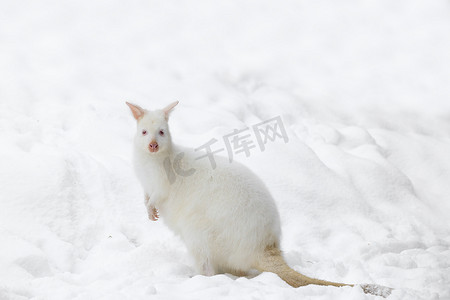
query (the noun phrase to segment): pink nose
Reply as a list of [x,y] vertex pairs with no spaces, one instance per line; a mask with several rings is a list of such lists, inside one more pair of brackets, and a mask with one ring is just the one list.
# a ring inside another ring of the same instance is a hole
[[158,150],[158,144],[157,142],[153,140],[153,141],[150,142],[149,147],[149,151],[152,152],[157,152]]

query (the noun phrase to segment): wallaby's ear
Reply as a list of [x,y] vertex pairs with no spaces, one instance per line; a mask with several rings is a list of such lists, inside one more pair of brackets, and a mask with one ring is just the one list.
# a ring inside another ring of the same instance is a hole
[[165,119],[168,120],[169,115],[171,111],[179,102],[180,101],[175,101],[164,108],[162,109],[165,115]]
[[136,105],[132,104],[128,102],[125,103],[129,106],[129,107],[135,119],[138,120],[142,118],[144,114],[144,109]]

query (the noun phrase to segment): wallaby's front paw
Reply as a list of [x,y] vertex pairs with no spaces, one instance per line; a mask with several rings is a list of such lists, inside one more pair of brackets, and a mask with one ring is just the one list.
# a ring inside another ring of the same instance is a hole
[[153,221],[157,221],[159,217],[159,213],[157,209],[153,206],[149,206],[151,207],[148,207],[148,213],[149,219]]

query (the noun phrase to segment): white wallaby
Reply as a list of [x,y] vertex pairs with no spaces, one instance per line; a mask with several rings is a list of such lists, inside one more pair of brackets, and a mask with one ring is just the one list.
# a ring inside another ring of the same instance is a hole
[[[297,287],[312,284],[338,286],[353,285],[319,280],[302,275],[288,266],[282,256],[280,249],[280,241],[281,231],[279,214],[274,200],[263,182],[247,168],[236,162],[231,163],[223,157],[214,156],[216,165],[213,169],[208,159],[198,159],[192,150],[172,144],[168,123],[169,114],[179,102],[175,102],[160,110],[150,111],[126,102],[137,122],[137,130],[134,140],[134,165],[137,176],[145,192],[145,202],[150,220],[156,221],[160,214],[169,228],[181,237],[193,257],[200,273],[210,276],[219,273],[229,273],[241,276],[253,269],[275,273],[293,287]],[[373,285],[361,285],[364,291],[385,296],[390,291]]]

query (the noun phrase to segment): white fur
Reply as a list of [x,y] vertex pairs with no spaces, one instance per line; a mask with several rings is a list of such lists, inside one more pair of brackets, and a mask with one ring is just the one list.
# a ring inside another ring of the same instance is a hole
[[[167,226],[182,238],[196,262],[199,272],[206,275],[211,275],[221,272],[245,272],[255,267],[263,255],[264,250],[269,246],[279,247],[280,231],[279,215],[275,204],[264,183],[251,171],[237,162],[230,163],[223,157],[215,156],[217,167],[214,171],[207,158],[196,160],[201,154],[172,144],[167,122],[168,113],[176,104],[167,110],[145,111],[142,118],[138,119],[137,131],[134,142],[134,168],[145,192],[150,198],[148,205],[156,207]],[[184,177],[177,174],[175,182],[170,183],[164,167],[164,160],[168,157],[173,164],[178,153],[184,153],[184,157],[179,162],[179,167],[184,170],[195,168],[195,174]],[[155,137],[161,149],[155,153],[148,152],[148,142]],[[164,138],[158,135],[160,128],[166,132]],[[141,133],[143,128],[149,132],[145,137]]]
[[[286,264],[279,249],[279,242],[281,233],[279,215],[273,199],[262,181],[253,173],[241,164],[234,162],[230,164],[224,157],[215,156],[217,166],[214,170],[206,157],[197,161],[198,155],[187,149],[173,145],[171,140],[167,122],[170,112],[179,102],[175,102],[158,111],[147,111],[137,106],[127,103],[138,122],[134,145],[134,164],[137,175],[145,191],[145,200],[150,220],[158,220],[158,210],[167,225],[182,238],[196,262],[198,271],[205,275],[227,272],[241,276],[251,269],[276,273],[291,286],[296,287],[312,284],[338,286],[353,285],[310,278],[295,271]],[[172,181],[164,165],[168,158],[174,165],[174,170],[183,170],[196,169],[191,176],[182,176],[182,171]],[[367,284],[361,286],[365,292],[386,297],[391,293],[391,288]],[[157,143],[159,147],[157,152],[149,151],[149,142]],[[183,153],[182,159],[176,155]],[[147,134],[142,135],[144,128]],[[165,134],[159,134],[162,129]]]

